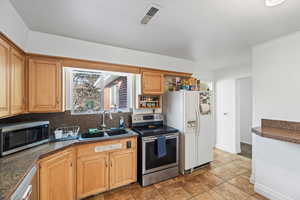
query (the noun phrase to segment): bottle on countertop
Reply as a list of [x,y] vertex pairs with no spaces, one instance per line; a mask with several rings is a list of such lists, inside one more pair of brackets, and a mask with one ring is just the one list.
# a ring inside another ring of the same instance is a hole
[[120,128],[125,128],[125,121],[123,116],[120,116],[119,127]]

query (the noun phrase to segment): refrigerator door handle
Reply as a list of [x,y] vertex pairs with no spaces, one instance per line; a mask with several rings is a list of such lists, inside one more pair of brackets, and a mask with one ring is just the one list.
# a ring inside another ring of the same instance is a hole
[[199,135],[198,134],[199,129],[198,131],[199,125],[199,116],[196,108],[195,112],[196,116],[196,124],[195,131],[196,131],[195,135]]
[[199,110],[197,110],[198,116],[197,121],[197,125],[198,133],[196,134],[200,135],[200,122],[201,124],[200,118],[200,114]]

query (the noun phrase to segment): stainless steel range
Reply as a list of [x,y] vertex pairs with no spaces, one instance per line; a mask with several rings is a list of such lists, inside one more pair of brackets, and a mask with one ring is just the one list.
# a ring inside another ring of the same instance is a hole
[[[163,120],[163,114],[139,114],[132,116],[132,122],[133,130],[139,133],[138,144],[138,181],[142,186],[146,186],[152,184],[171,178],[175,177],[179,175],[179,134],[178,130],[168,126],[164,125]],[[163,137],[165,142],[164,146],[165,148],[165,152],[164,156],[158,156],[158,138]]]

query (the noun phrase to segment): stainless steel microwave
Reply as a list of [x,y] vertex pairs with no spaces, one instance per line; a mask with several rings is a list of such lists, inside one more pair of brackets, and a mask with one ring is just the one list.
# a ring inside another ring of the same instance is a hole
[[39,121],[35,122],[17,123],[12,124],[0,125],[0,156],[3,156],[20,151],[37,145],[45,143],[49,141],[49,134],[50,130],[49,125],[49,121]]

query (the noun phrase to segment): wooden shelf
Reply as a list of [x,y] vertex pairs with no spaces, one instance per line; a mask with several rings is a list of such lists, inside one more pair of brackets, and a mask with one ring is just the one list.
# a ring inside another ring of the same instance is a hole
[[[160,95],[139,95],[138,100],[138,109],[157,109],[161,108],[161,99],[162,99]],[[157,100],[140,100],[144,98],[147,98],[152,99],[150,98],[159,99]],[[151,104],[155,104],[153,105],[151,105]],[[150,104],[149,106],[148,104],[149,104]]]

